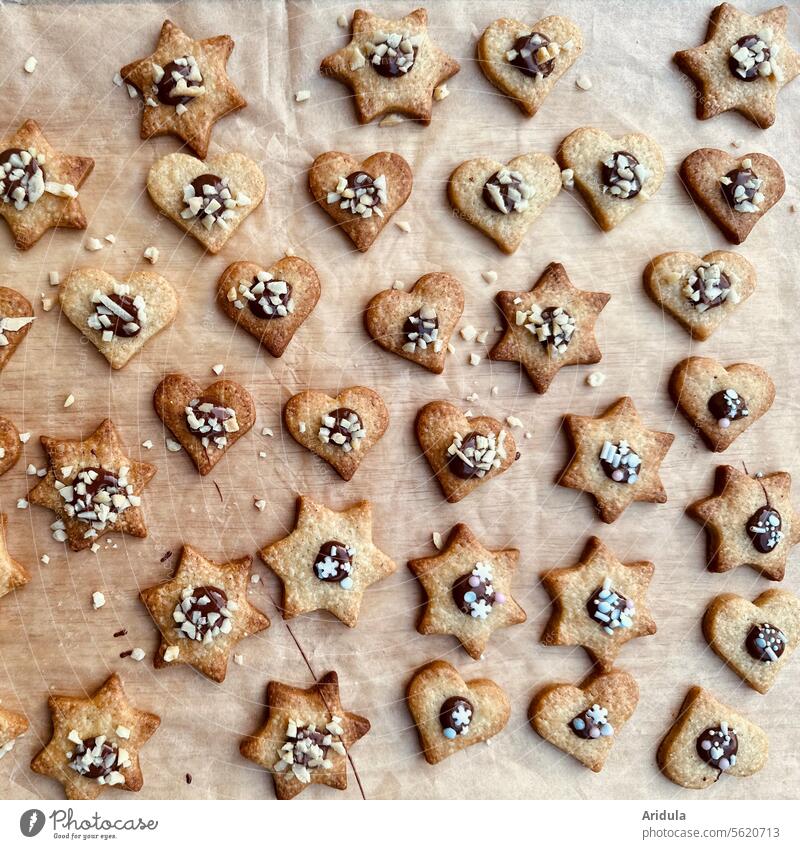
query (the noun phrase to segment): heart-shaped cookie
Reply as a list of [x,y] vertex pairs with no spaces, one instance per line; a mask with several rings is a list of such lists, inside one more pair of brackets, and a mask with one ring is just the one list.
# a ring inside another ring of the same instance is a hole
[[718,227],[728,240],[735,244],[741,244],[764,214],[780,200],[785,190],[785,178],[780,165],[771,157],[758,153],[750,153],[737,157],[719,149],[703,148],[690,153],[683,161],[680,171],[685,187],[695,201]]
[[752,688],[763,694],[768,691],[800,640],[800,599],[789,591],[774,589],[763,592],[752,602],[734,594],[722,594],[711,601],[703,620],[703,631],[712,649]]
[[571,171],[574,184],[585,198],[596,221],[603,230],[610,231],[655,194],[663,181],[665,169],[662,151],[655,141],[642,133],[632,133],[615,138],[598,128],[577,128],[561,142],[557,157],[563,169]]
[[486,157],[465,161],[453,171],[448,182],[448,199],[460,218],[478,229],[494,241],[503,252],[511,254],[517,250],[530,227],[559,192],[562,186],[560,170],[555,160],[545,154],[531,153],[519,156],[504,164]]
[[28,333],[34,320],[32,305],[22,294],[15,290],[5,287],[0,287],[0,372],[4,368],[18,346]]
[[136,272],[121,282],[110,274],[100,269],[86,267],[71,271],[58,292],[62,311],[74,326],[90,340],[115,370],[122,368],[149,340],[172,322],[177,312],[178,296],[172,285],[164,278],[152,272]]
[[699,431],[704,440],[713,451],[720,452],[726,450],[738,436],[753,424],[770,408],[775,396],[775,386],[768,374],[760,367],[747,363],[739,363],[724,368],[717,360],[701,357],[690,357],[677,364],[671,375],[669,387],[673,399],[683,414]]
[[380,292],[371,299],[365,312],[365,325],[368,333],[380,346],[437,374],[443,372],[449,341],[463,312],[464,304],[463,286],[455,277],[446,273],[429,273],[419,278],[409,292],[393,289]]
[[198,241],[212,254],[218,253],[246,217],[260,205],[266,193],[266,181],[261,169],[254,161],[237,151],[208,158],[204,161],[183,153],[168,154],[154,163],[147,177],[147,190],[156,206],[177,225]]
[[346,153],[331,151],[322,154],[316,158],[309,171],[309,188],[314,198],[351,240],[360,252],[367,251],[394,214],[407,200],[412,190],[413,178],[411,168],[400,155],[389,152],[376,153],[361,161]]
[[407,695],[409,710],[417,726],[423,752],[428,763],[435,764],[458,751],[493,737],[505,727],[510,715],[510,703],[504,691],[490,679],[464,680],[454,667],[445,662],[436,660],[418,669],[408,686]]
[[513,100],[526,115],[533,117],[557,82],[583,52],[583,35],[576,25],[568,19],[560,16],[548,16],[531,25],[505,18],[493,21],[482,34],[477,46],[478,63],[485,76],[500,92]]
[[448,402],[439,400],[425,405],[417,414],[415,428],[421,448],[443,490],[446,500],[452,503],[458,502],[483,483],[505,472],[518,457],[513,435],[496,419],[486,416],[467,418],[459,408]]
[[155,411],[193,461],[201,475],[208,474],[233,444],[246,434],[254,424],[256,415],[252,397],[244,387],[232,380],[220,380],[204,388],[185,374],[175,373],[166,376],[155,389],[153,400]]
[[621,670],[613,670],[605,674],[592,675],[583,685],[578,687],[567,684],[550,684],[536,694],[529,707],[529,720],[539,735],[595,772],[601,771],[617,736],[636,708],[639,696],[639,688],[634,678]]
[[13,423],[7,418],[0,416],[0,477],[11,469],[16,463],[19,457],[21,450],[21,444],[19,438],[19,434]]
[[726,251],[714,251],[701,257],[689,252],[679,251],[657,255],[644,270],[644,283],[646,291],[655,302],[668,312],[695,338],[701,340],[707,339],[733,311],[754,292],[756,284],[756,271],[742,255]]
[[299,257],[286,256],[267,269],[248,261],[234,262],[224,271],[218,283],[217,300],[222,311],[239,326],[255,337],[274,358],[281,356],[297,331],[314,309],[319,299],[321,290],[319,277],[312,265]]
[[298,443],[330,464],[344,480],[350,481],[368,452],[382,437],[389,423],[389,413],[381,397],[371,389],[360,386],[348,387],[334,397],[315,390],[306,390],[291,397],[284,407],[284,422],[291,435]]

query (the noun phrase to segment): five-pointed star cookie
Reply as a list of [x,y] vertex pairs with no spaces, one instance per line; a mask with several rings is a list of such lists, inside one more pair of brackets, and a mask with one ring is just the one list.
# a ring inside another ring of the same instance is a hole
[[29,582],[31,576],[25,567],[10,556],[7,545],[7,528],[8,520],[7,515],[3,513],[0,517],[0,599],[13,590],[22,586]]
[[23,714],[0,707],[0,760],[13,749],[17,738],[23,734],[28,730],[29,724],[27,719]]
[[243,740],[240,746],[241,755],[272,772],[277,799],[291,799],[311,784],[321,784],[342,790],[347,787],[347,763],[350,748],[371,729],[367,718],[344,711],[341,703],[337,673],[331,670],[309,689],[302,689],[274,681],[267,684],[267,721],[256,734]]
[[129,64],[121,69],[121,78],[138,89],[144,100],[140,137],[146,139],[172,133],[191,146],[202,160],[207,154],[213,126],[220,118],[247,105],[246,101],[227,76],[227,63],[234,46],[234,40],[227,35],[196,41],[167,19],[163,24],[155,51],[149,56]]
[[497,293],[496,300],[506,322],[505,334],[489,353],[491,360],[518,362],[525,368],[537,392],[544,393],[561,368],[569,365],[598,363],[602,356],[594,334],[594,327],[598,317],[610,298],[607,293],[582,291],[573,286],[563,266],[559,263],[550,263],[530,292],[501,291]]
[[417,628],[421,634],[453,634],[473,659],[480,659],[494,630],[526,621],[526,614],[511,596],[511,582],[519,560],[519,551],[515,549],[489,550],[482,545],[466,524],[457,524],[452,530],[444,550],[437,556],[411,560],[408,565],[427,593],[428,601]]
[[672,444],[674,434],[647,430],[638,414],[631,398],[623,396],[598,417],[570,415],[565,416],[565,431],[573,447],[573,454],[568,465],[557,481],[560,485],[586,492],[594,496],[601,520],[611,524],[635,501],[663,503],[668,499],[659,475],[660,464]]
[[783,579],[791,547],[800,542],[800,516],[791,504],[791,476],[785,472],[776,472],[758,477],[749,475],[731,466],[717,466],[714,494],[696,502],[689,507],[689,514],[703,525],[708,533],[708,568],[715,572],[725,572],[742,565],[750,565],[769,579],[778,581]]
[[48,456],[47,474],[30,490],[27,500],[56,512],[58,519],[51,527],[58,542],[68,541],[74,552],[89,548],[95,541],[108,532],[126,533],[136,537],[147,537],[147,531],[141,506],[141,493],[157,471],[154,465],[130,460],[125,454],[117,431],[110,419],[105,419],[94,432],[84,439],[72,440],[41,436],[41,442]]
[[711,15],[705,43],[698,47],[677,52],[674,58],[679,67],[694,80],[700,91],[697,99],[697,117],[707,119],[729,110],[736,110],[761,128],[768,128],[775,122],[777,97],[780,90],[800,73],[800,56],[788,43],[786,32],[789,10],[787,6],[776,7],[756,16],[745,14],[726,2],[714,8]]
[[303,495],[297,498],[297,516],[294,530],[286,537],[262,548],[259,553],[265,563],[278,575],[284,586],[283,619],[322,609],[328,611],[350,627],[356,626],[364,591],[372,584],[394,572],[397,565],[374,545],[372,538],[372,505],[367,501],[360,501],[341,511],[335,511]]
[[542,575],[543,585],[553,600],[553,610],[542,637],[544,645],[582,645],[604,672],[611,669],[622,646],[633,638],[655,634],[656,626],[646,602],[646,595],[655,567],[651,562],[643,561],[622,564],[598,537],[590,537],[580,561],[574,566],[551,570]]
[[155,668],[186,663],[218,683],[224,681],[230,652],[241,639],[269,628],[269,619],[249,603],[247,595],[252,558],[248,556],[222,563],[211,561],[190,545],[185,544],[174,576],[170,580],[142,591],[139,596],[161,632],[162,640],[154,659]]
[[115,786],[121,789],[136,792],[144,785],[138,752],[161,724],[158,716],[135,708],[128,700],[119,676],[115,673],[92,695],[87,697],[52,696],[47,700],[54,728],[49,743],[32,759],[31,768],[34,772],[53,778],[63,784],[68,800],[91,800],[97,798],[105,786]]
[[388,113],[402,114],[426,124],[430,122],[435,88],[459,71],[460,65],[432,42],[427,31],[427,10],[419,8],[403,18],[394,20],[384,19],[364,10],[356,10],[353,15],[351,40],[348,45],[323,59],[320,70],[323,75],[334,77],[353,90],[359,121],[364,124]]

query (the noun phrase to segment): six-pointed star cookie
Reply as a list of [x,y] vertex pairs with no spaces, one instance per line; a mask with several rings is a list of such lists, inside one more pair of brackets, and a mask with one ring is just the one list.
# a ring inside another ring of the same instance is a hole
[[401,114],[428,124],[431,118],[434,89],[459,71],[460,65],[431,41],[427,31],[427,10],[420,8],[401,19],[389,20],[360,9],[354,12],[352,23],[352,38],[348,45],[323,59],[320,70],[323,75],[334,77],[353,90],[359,121],[365,124],[387,113]]
[[557,481],[560,485],[586,492],[594,496],[601,519],[607,523],[613,522],[635,501],[665,503],[667,496],[659,476],[659,467],[674,438],[673,434],[647,430],[638,414],[630,397],[622,397],[598,417],[567,415],[564,424],[574,452],[568,465]]
[[372,537],[372,505],[367,501],[360,501],[341,511],[335,511],[304,496],[297,498],[297,516],[294,530],[286,537],[261,549],[260,554],[265,563],[278,575],[284,586],[283,615],[285,619],[320,609],[327,610],[351,628],[356,625],[364,592],[372,584],[395,571],[397,565],[373,544]]
[[568,365],[598,363],[602,356],[594,334],[594,327],[598,317],[610,298],[607,293],[582,291],[573,286],[563,266],[559,263],[550,263],[530,292],[501,291],[497,293],[496,300],[507,324],[504,336],[491,350],[489,356],[491,360],[518,362],[525,368],[537,392],[544,393],[560,369]]
[[321,784],[342,790],[347,788],[347,763],[350,748],[371,729],[367,718],[344,711],[341,703],[337,673],[331,670],[309,689],[302,689],[274,681],[267,684],[267,721],[256,734],[243,740],[240,745],[240,754],[272,772],[277,799],[291,799],[311,784]]
[[444,550],[437,556],[411,560],[408,565],[427,593],[428,603],[417,627],[421,634],[453,634],[473,659],[480,659],[494,630],[523,622],[527,615],[511,596],[511,582],[519,560],[519,551],[515,549],[489,550],[482,545],[466,524],[457,524],[452,530]]
[[239,640],[269,628],[269,619],[249,603],[247,595],[252,558],[248,556],[222,563],[211,561],[190,545],[185,544],[174,576],[170,580],[142,591],[139,596],[161,632],[162,640],[154,659],[155,668],[182,663],[188,664],[215,681],[221,682],[225,679],[230,652]]
[[782,87],[800,73],[800,55],[787,43],[786,32],[789,8],[782,5],[755,16],[744,13],[727,3],[722,3],[711,12],[706,42],[698,47],[677,52],[674,58],[679,67],[694,80],[700,91],[697,101],[697,117],[707,119],[729,110],[736,110],[761,128],[767,128],[775,122],[777,97]]
[[140,505],[142,491],[157,471],[154,465],[130,460],[125,454],[117,431],[110,419],[105,419],[94,432],[84,439],[72,440],[41,436],[41,442],[48,456],[47,474],[30,490],[27,500],[56,512],[58,519],[51,527],[58,542],[68,541],[74,552],[89,548],[95,541],[108,532],[126,533],[136,537],[147,537],[147,530]]
[[48,701],[53,727],[52,737],[48,743],[31,761],[31,770],[53,778],[63,784],[68,800],[91,800],[97,798],[105,786],[115,786],[128,791],[139,791],[144,784],[139,759],[139,751],[161,724],[158,716],[135,708],[128,700],[119,676],[115,673],[92,695],[87,697],[51,696]]
[[23,714],[0,707],[0,760],[13,749],[17,738],[28,730],[29,724],[27,719]]
[[140,137],[146,139],[172,133],[192,147],[201,159],[206,157],[214,123],[225,115],[246,106],[246,101],[227,76],[227,63],[235,43],[228,34],[196,41],[167,19],[163,24],[156,49],[150,56],[127,65],[121,69],[121,77],[140,92],[144,100]]
[[574,566],[551,570],[542,575],[543,585],[553,600],[553,610],[542,637],[544,645],[582,645],[604,672],[611,669],[622,646],[633,638],[655,634],[656,626],[645,599],[655,566],[646,560],[622,564],[598,537],[590,537],[580,561]]
[[11,591],[27,584],[31,576],[25,567],[11,557],[7,545],[7,528],[8,520],[7,515],[3,513],[0,517],[0,599]]

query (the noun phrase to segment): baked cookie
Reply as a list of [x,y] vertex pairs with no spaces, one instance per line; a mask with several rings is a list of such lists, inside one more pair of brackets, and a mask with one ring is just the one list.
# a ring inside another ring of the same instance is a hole
[[639,697],[639,688],[634,678],[624,671],[612,669],[609,673],[593,674],[579,687],[561,683],[547,685],[534,696],[529,709],[529,721],[539,735],[595,772],[601,771],[619,733],[636,709]]
[[309,171],[309,189],[315,200],[351,240],[359,252],[366,252],[398,209],[404,205],[411,193],[413,182],[411,168],[400,155],[389,152],[376,153],[361,161],[346,153],[331,151],[319,155],[314,161]]
[[612,523],[635,501],[663,503],[668,499],[659,475],[660,465],[675,438],[673,434],[649,430],[644,425],[630,397],[622,397],[597,417],[568,414],[564,421],[565,432],[573,449],[571,459],[557,481],[562,486],[580,490],[594,496],[600,517],[605,523]]
[[485,742],[505,728],[510,715],[510,703],[504,691],[493,681],[486,679],[464,680],[454,667],[448,663],[437,660],[429,663],[417,670],[407,688],[408,708],[417,726],[424,757],[429,763],[434,765],[449,756],[476,743]]
[[144,101],[141,125],[141,138],[146,139],[167,134],[176,135],[192,148],[202,160],[206,157],[214,124],[222,117],[247,105],[246,101],[228,77],[227,63],[234,46],[234,40],[227,35],[196,41],[169,20],[164,20],[155,51],[149,56],[126,65],[120,72],[122,79],[137,89]]
[[86,439],[70,440],[44,436],[40,438],[48,458],[46,475],[38,481],[27,495],[29,501],[52,510],[58,519],[51,527],[57,541],[68,541],[72,550],[78,551],[91,547],[100,537],[110,532],[125,533],[135,537],[147,537],[147,531],[141,506],[142,492],[156,472],[156,466],[131,460],[125,453],[117,431],[110,419],[106,419]]
[[347,46],[324,58],[320,66],[322,75],[333,77],[352,89],[358,118],[362,125],[388,113],[405,115],[426,125],[430,123],[435,88],[456,74],[460,69],[458,62],[446,54],[431,40],[427,30],[428,17],[425,9],[420,7],[401,19],[384,19],[358,8],[353,14],[351,41]]
[[87,222],[79,201],[77,190],[93,169],[94,159],[60,153],[49,144],[38,124],[30,119],[22,124],[13,135],[0,139],[0,215],[6,220],[18,250],[29,250],[48,229],[57,227],[77,229],[86,229]]
[[335,511],[304,496],[298,496],[295,527],[289,535],[260,549],[260,557],[278,576],[283,585],[283,618],[290,619],[297,615],[322,609],[330,612],[349,627],[355,627],[366,588],[397,570],[396,564],[374,544],[372,537],[372,507],[369,501],[356,502],[342,511]]
[[409,292],[393,289],[380,292],[371,299],[365,311],[365,324],[367,332],[382,348],[420,365],[439,375],[444,369],[448,345],[463,312],[464,294],[462,284],[453,276],[446,273],[429,273],[419,278]]
[[789,45],[786,35],[789,7],[780,5],[754,17],[727,3],[723,3],[712,10],[705,43],[698,47],[677,52],[674,57],[681,70],[693,79],[699,91],[696,101],[698,118],[705,120],[732,109],[737,111],[761,128],[770,127],[776,120],[777,97],[780,90],[800,73],[800,56]]
[[157,669],[167,665],[188,664],[217,683],[225,680],[230,653],[239,641],[269,627],[269,619],[249,603],[247,594],[252,560],[250,556],[220,563],[208,560],[194,547],[184,544],[176,572],[170,580],[141,591],[140,597],[161,633],[161,642],[153,663]]
[[698,431],[711,450],[718,452],[724,451],[747,429],[769,410],[775,397],[774,383],[766,372],[758,366],[747,363],[737,363],[726,368],[713,358],[690,357],[675,365],[669,384],[670,393],[679,409]]
[[458,217],[475,227],[493,240],[504,253],[511,254],[518,249],[530,227],[560,191],[562,186],[560,169],[552,157],[539,153],[531,153],[516,157],[505,164],[486,157],[465,161],[453,171],[448,182],[448,198]]
[[718,780],[723,773],[739,777],[749,776],[760,770],[767,762],[769,745],[767,736],[763,730],[740,714],[716,700],[709,692],[698,686],[690,688],[678,713],[678,717],[660,744],[657,755],[657,762],[663,774],[673,782],[689,789],[704,789]]
[[240,261],[229,265],[220,278],[217,291],[217,302],[224,313],[240,327],[252,335],[274,357],[281,357],[297,331],[315,308],[321,293],[320,280],[313,266],[299,257],[286,256],[266,269],[252,262]]
[[549,16],[530,25],[511,19],[504,18],[493,21],[482,34],[477,46],[478,63],[485,76],[501,93],[514,101],[524,114],[533,117],[558,81],[574,63],[583,51],[583,35],[579,28],[569,19],[559,16]]
[[5,287],[0,287],[0,373],[5,366],[29,331],[34,320],[32,304],[22,294],[15,290]]
[[19,458],[21,451],[21,445],[18,432],[14,424],[7,418],[0,416],[0,477],[8,471],[15,465]]
[[693,503],[688,509],[688,514],[702,524],[708,534],[707,561],[711,572],[725,572],[742,565],[749,565],[770,580],[782,581],[791,548],[800,541],[800,517],[793,508],[790,498],[791,476],[785,472],[751,476],[731,466],[717,466],[713,495]]
[[767,693],[800,640],[800,599],[788,591],[773,589],[760,594],[753,602],[731,593],[721,595],[712,600],[703,618],[703,631],[711,647],[750,687],[763,694]]
[[511,595],[511,585],[519,560],[519,551],[515,549],[489,550],[482,545],[467,525],[459,523],[452,528],[444,550],[436,556],[410,560],[408,565],[413,574],[418,578],[427,595],[427,603],[416,629],[422,634],[450,634],[456,637],[470,656],[476,660],[480,660],[494,630],[525,622],[526,614]]
[[0,599],[11,591],[23,586],[30,581],[31,575],[23,565],[12,558],[8,550],[7,541],[8,516],[4,513],[0,513]]
[[498,420],[487,416],[467,418],[457,406],[442,400],[426,404],[417,414],[415,426],[418,441],[448,502],[456,503],[487,481],[504,473],[519,456],[513,436]]
[[584,197],[594,218],[604,231],[610,231],[655,194],[663,181],[665,169],[662,151],[655,141],[642,133],[634,133],[615,138],[601,130],[589,127],[576,129],[562,141],[557,156],[562,169],[571,171],[574,184]]
[[286,427],[291,435],[299,444],[324,460],[347,482],[352,478],[369,451],[382,437],[389,425],[389,413],[381,397],[370,388],[355,386],[344,389],[334,397],[316,390],[305,390],[291,397],[284,407],[283,416]]
[[714,251],[701,257],[689,252],[678,251],[657,255],[644,270],[644,282],[646,291],[654,301],[671,315],[695,338],[701,340],[707,339],[738,306],[750,297],[756,286],[756,271],[742,255],[726,251]]
[[266,181],[258,165],[252,160],[237,151],[208,158],[206,162],[184,153],[169,154],[156,161],[150,169],[147,180],[147,190],[155,205],[179,227],[195,238],[212,254],[218,253],[248,215],[260,205],[266,193]]
[[128,700],[119,676],[115,673],[90,697],[51,696],[48,701],[53,730],[50,742],[32,759],[31,768],[34,772],[51,777],[62,784],[68,800],[91,800],[97,798],[106,786],[137,792],[143,787],[143,779],[140,763],[140,749],[155,732],[161,722],[158,716],[135,708]]
[[121,281],[103,270],[88,267],[73,270],[60,286],[59,298],[62,311],[75,327],[88,338],[114,369],[122,368],[149,340],[172,322],[178,310],[178,295],[172,285],[164,278],[152,272],[136,272]]
[[496,302],[503,315],[506,325],[505,333],[489,352],[489,359],[497,361],[519,362],[527,372],[537,392],[545,393],[561,367],[570,365],[598,363],[602,356],[594,334],[595,322],[610,298],[607,293],[582,291],[573,286],[563,266],[559,263],[549,263],[531,291],[499,291],[496,296]]
[[761,218],[780,200],[785,190],[784,174],[779,164],[766,154],[750,153],[738,158],[718,149],[703,148],[690,153],[681,164],[680,175],[689,194],[717,226],[728,240],[735,244],[741,244]]
[[23,734],[28,730],[29,726],[28,720],[23,714],[0,707],[0,760],[13,749],[17,738]]
[[188,376],[180,373],[166,375],[156,388],[153,398],[154,407],[157,414],[187,453],[201,475],[207,475],[235,443],[251,429],[256,419],[255,405],[249,392],[237,382],[225,379],[217,381],[204,388]]
[[347,763],[350,748],[370,730],[369,719],[344,710],[341,703],[337,673],[332,670],[307,690],[274,681],[269,682],[267,689],[267,721],[255,734],[243,740],[240,745],[241,755],[272,772],[276,796],[280,800],[291,799],[311,784],[320,784],[341,790],[347,788]]

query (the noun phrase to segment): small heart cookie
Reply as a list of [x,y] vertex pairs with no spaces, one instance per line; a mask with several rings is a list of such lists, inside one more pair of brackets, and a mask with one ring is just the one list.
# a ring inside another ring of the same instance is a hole
[[562,141],[557,156],[562,168],[571,172],[572,180],[587,202],[599,226],[605,231],[610,231],[655,194],[663,181],[665,169],[662,151],[655,141],[642,133],[632,133],[616,138],[597,128],[580,128],[575,130]]
[[617,669],[604,674],[593,675],[580,687],[564,684],[550,684],[536,694],[529,707],[529,721],[538,734],[553,745],[570,755],[595,772],[601,771],[619,732],[635,711],[639,697],[639,689],[634,677]]
[[7,418],[0,416],[0,477],[8,471],[15,465],[19,457],[21,450],[21,445],[18,432],[14,424]]
[[775,386],[768,374],[758,366],[746,363],[738,363],[725,368],[715,359],[691,356],[677,364],[671,375],[669,387],[673,399],[683,414],[699,431],[704,440],[713,451],[720,452],[726,450],[735,439],[769,410],[775,395]]
[[18,346],[28,333],[34,320],[32,305],[23,295],[15,290],[5,287],[0,287],[0,372],[4,368]]
[[185,374],[175,373],[166,376],[155,389],[153,400],[155,411],[193,461],[201,475],[207,475],[233,444],[246,434],[254,424],[256,415],[252,397],[246,389],[232,380],[220,380],[204,388]]
[[718,149],[703,148],[689,154],[681,163],[680,174],[688,193],[717,226],[728,240],[735,244],[742,244],[758,222],[783,196],[785,189],[784,173],[776,160],[764,154],[750,153],[738,158]]
[[380,346],[437,374],[443,371],[447,354],[447,346],[463,311],[464,305],[463,287],[455,277],[446,273],[429,273],[419,278],[409,292],[391,289],[379,293],[371,299],[365,312],[365,325],[368,333]]
[[646,291],[655,302],[668,312],[695,338],[701,340],[707,339],[734,310],[752,294],[756,286],[756,271],[744,257],[728,251],[714,251],[701,257],[689,252],[678,251],[657,255],[644,270],[644,283]]
[[322,154],[316,158],[309,172],[309,188],[314,198],[351,240],[359,251],[366,252],[398,209],[405,204],[412,190],[413,178],[410,166],[400,155],[389,152],[374,153],[362,162],[345,153],[330,151]]
[[224,313],[239,326],[256,338],[273,357],[281,357],[297,331],[314,309],[319,299],[321,290],[319,277],[312,265],[299,257],[286,256],[266,270],[253,262],[243,261],[232,263],[223,273],[218,283],[217,302]]
[[504,691],[493,681],[486,679],[464,680],[454,667],[444,661],[433,661],[420,668],[409,683],[407,693],[409,710],[417,727],[424,755],[429,764],[435,764],[458,751],[493,737],[505,727],[510,715],[510,703]]
[[519,156],[504,164],[486,157],[465,161],[453,171],[448,181],[448,199],[460,218],[475,227],[493,240],[504,253],[511,254],[517,250],[530,227],[559,192],[562,186],[560,170],[556,162],[549,156],[538,152]]
[[489,81],[503,94],[511,98],[528,117],[534,116],[557,82],[574,63],[583,51],[583,35],[576,25],[568,19],[560,16],[548,16],[531,25],[505,18],[493,21],[482,34],[477,46],[477,55],[479,66]]
[[260,205],[266,193],[265,178],[257,163],[240,153],[232,152],[209,158],[204,161],[183,153],[172,153],[161,158],[151,167],[147,180],[147,190],[156,206],[177,225],[198,241],[212,254],[218,253],[246,217]]
[[136,272],[121,282],[110,274],[99,269],[86,267],[71,272],[58,291],[62,311],[75,327],[89,339],[114,369],[121,369],[153,337],[172,322],[177,312],[178,296],[172,285],[164,278],[152,272]]
[[356,472],[369,450],[381,439],[389,424],[389,413],[381,397],[371,389],[360,386],[348,387],[334,397],[315,390],[306,390],[290,398],[284,408],[284,422],[291,435],[298,443],[330,464],[344,480],[349,481]]

